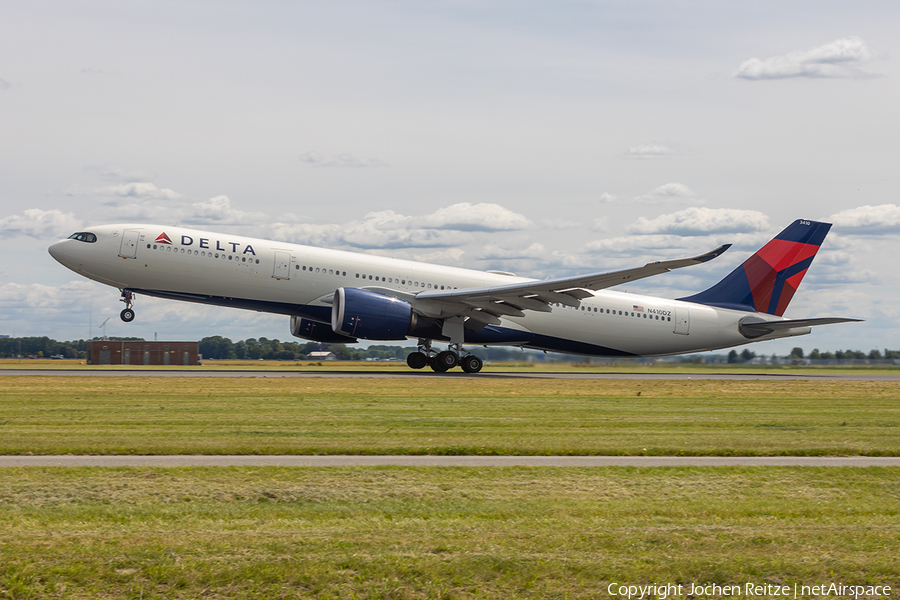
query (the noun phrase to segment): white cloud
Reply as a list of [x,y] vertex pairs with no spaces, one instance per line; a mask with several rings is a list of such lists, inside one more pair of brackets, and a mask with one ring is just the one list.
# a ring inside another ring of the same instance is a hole
[[541,219],[541,225],[544,229],[559,230],[571,229],[575,228],[582,227],[584,223],[563,219]]
[[257,224],[266,222],[266,215],[258,212],[251,212],[233,209],[229,198],[223,194],[204,201],[193,203],[188,206],[182,219],[183,223],[190,224],[242,225]]
[[792,52],[763,60],[754,57],[743,62],[733,77],[751,80],[780,79],[801,77],[810,78],[829,78],[862,77],[868,75],[860,70],[859,66],[871,59],[873,55],[863,41],[856,37],[846,37],[809,50]]
[[5,311],[44,309],[58,309],[64,313],[72,309],[80,309],[91,300],[92,295],[96,294],[99,285],[93,282],[85,280],[77,280],[58,286],[51,286],[40,284],[26,284],[8,283],[0,285],[0,307]]
[[661,158],[675,153],[673,150],[663,145],[657,144],[645,144],[631,147],[624,151],[621,156],[630,159],[639,159],[641,160]]
[[529,228],[533,224],[526,217],[493,203],[484,203],[472,204],[466,202],[456,204],[440,209],[429,215],[415,219],[416,223],[423,227],[461,231],[511,231]]
[[[73,185],[64,192],[69,196],[90,197],[103,206],[102,217],[104,222],[130,221],[168,223],[199,226],[208,225],[224,226],[229,225],[252,226],[270,222],[265,213],[239,210],[232,207],[230,199],[225,194],[194,202],[189,198],[169,188],[161,188],[153,183],[145,181],[131,181],[118,184],[96,187]],[[98,172],[101,178],[110,179],[130,178],[135,179],[152,175],[146,171],[127,172],[117,167],[87,167],[88,170]]]
[[160,188],[149,182],[129,182],[120,184],[100,187],[85,187],[78,185],[73,185],[65,191],[66,195],[73,196],[95,196],[114,201],[118,199],[147,200],[181,200],[182,195],[168,188]]
[[540,242],[534,242],[526,248],[518,248],[502,247],[494,245],[490,245],[483,247],[479,257],[480,260],[496,260],[543,259],[547,254],[546,248]]
[[659,186],[647,194],[641,195],[634,198],[633,202],[648,204],[657,204],[679,202],[690,202],[695,204],[705,202],[696,198],[696,194],[685,185],[680,183],[673,182]]
[[758,211],[735,209],[714,209],[703,207],[692,207],[677,212],[650,219],[641,217],[627,229],[630,233],[647,235],[668,234],[687,236],[700,236],[718,233],[744,233],[764,231],[769,228],[768,216]]
[[261,237],[271,237],[277,240],[307,245],[329,247],[340,245],[341,241],[340,235],[342,230],[342,226],[335,224],[327,224],[321,225],[306,223],[279,222],[266,227],[266,232]]
[[127,170],[117,165],[91,165],[83,167],[82,171],[86,174],[93,175],[105,181],[120,182],[146,182],[151,181],[157,178],[157,174],[149,169],[137,170]]
[[596,200],[600,203],[612,203],[618,199],[615,195],[605,192],[598,196],[600,197]]
[[418,228],[413,225],[414,219],[391,211],[381,211],[367,214],[362,221],[353,222],[342,228],[341,239],[344,243],[357,248],[393,248],[416,247],[449,247],[469,242],[471,237],[453,231],[439,230],[431,228]]
[[460,246],[473,241],[472,233],[506,231],[523,229],[532,225],[527,218],[495,204],[479,204],[459,203],[423,216],[407,216],[391,210],[369,212],[362,220],[342,224],[312,225],[313,224],[283,222],[274,224],[277,239],[313,245],[332,246],[346,245],[356,248],[371,249],[431,248]]
[[900,232],[900,207],[895,204],[885,204],[875,206],[867,205],[839,212],[828,218],[835,226],[843,230],[847,233],[860,234],[884,234]]
[[332,157],[325,157],[320,152],[311,151],[301,156],[300,160],[312,166],[318,167],[354,168],[377,167],[385,167],[389,165],[379,159],[373,158],[360,158],[348,153],[344,153],[338,154]]
[[673,250],[678,249],[683,252],[685,247],[689,244],[683,237],[676,235],[634,235],[596,240],[588,243],[585,247],[586,251],[597,253],[612,253],[622,255],[646,255],[649,251],[662,250]]
[[26,236],[40,239],[57,238],[68,235],[81,227],[81,222],[71,213],[66,213],[55,209],[46,211],[34,208],[25,210],[20,214],[12,215],[0,220],[0,237]]

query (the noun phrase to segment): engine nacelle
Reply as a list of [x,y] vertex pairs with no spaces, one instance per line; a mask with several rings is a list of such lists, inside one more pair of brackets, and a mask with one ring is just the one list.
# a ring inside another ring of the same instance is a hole
[[334,294],[331,323],[333,331],[338,334],[370,340],[404,340],[415,320],[410,303],[394,297],[367,290],[356,288],[338,288]]
[[327,343],[341,343],[347,344],[359,342],[356,338],[345,336],[335,332],[328,324],[315,321],[295,315],[291,317],[290,326],[292,335],[296,337],[318,342]]

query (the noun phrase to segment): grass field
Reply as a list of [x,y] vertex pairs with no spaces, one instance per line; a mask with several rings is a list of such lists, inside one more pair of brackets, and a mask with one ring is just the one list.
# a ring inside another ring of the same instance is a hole
[[900,585],[900,469],[722,468],[635,469],[467,468],[366,468],[0,469],[0,598],[604,598],[609,583],[817,584],[827,583]]
[[[0,598],[382,598],[387,599],[608,598],[608,584],[876,584],[900,587],[900,468],[398,468],[0,468]],[[0,381],[0,454],[118,453],[713,454],[721,455],[900,454],[900,382],[555,380],[547,379],[375,378],[367,379],[283,378],[265,377],[227,378],[157,378],[4,376]]]
[[5,377],[0,393],[0,454],[479,454],[534,455],[547,454],[620,455],[900,455],[900,382],[555,380],[483,379],[476,384],[464,379],[201,378]]

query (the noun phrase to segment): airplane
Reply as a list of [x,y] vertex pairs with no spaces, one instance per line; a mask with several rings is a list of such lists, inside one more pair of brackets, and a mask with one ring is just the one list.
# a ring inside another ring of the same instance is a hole
[[[177,227],[143,224],[113,224],[87,228],[49,246],[51,257],[80,275],[119,289],[125,306],[119,317],[127,323],[135,318],[133,307],[137,294],[290,316],[290,332],[296,337],[324,343],[356,343],[359,339],[377,341],[417,339],[417,350],[408,356],[408,367],[445,372],[459,365],[467,373],[478,373],[484,362],[463,345],[501,345],[601,357],[646,357],[715,350],[759,341],[809,334],[813,326],[860,320],[836,317],[789,319],[782,317],[831,226],[831,224],[798,219],[711,288],[686,297],[669,299],[609,290],[615,286],[710,261],[729,249],[730,244],[691,258],[652,262],[638,268],[543,280],[518,277],[508,272],[472,270]],[[435,341],[449,343],[446,351],[432,348]]]

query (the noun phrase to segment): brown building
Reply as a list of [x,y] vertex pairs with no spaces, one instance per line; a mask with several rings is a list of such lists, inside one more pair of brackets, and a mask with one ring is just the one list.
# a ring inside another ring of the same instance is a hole
[[199,365],[199,342],[183,342],[161,341],[157,342],[139,341],[92,340],[87,342],[87,363],[93,365],[142,365],[146,366],[173,365]]

